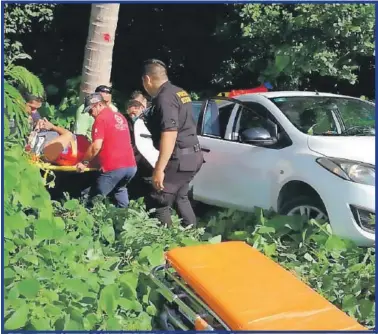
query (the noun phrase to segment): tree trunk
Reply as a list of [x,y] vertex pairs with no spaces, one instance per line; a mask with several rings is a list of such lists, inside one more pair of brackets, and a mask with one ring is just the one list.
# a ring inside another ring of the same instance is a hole
[[82,77],[80,93],[80,104],[86,95],[93,93],[96,87],[100,85],[110,85],[110,81],[112,65],[113,50],[116,30],[117,26],[119,10],[119,4],[92,4],[89,28],[82,71]]

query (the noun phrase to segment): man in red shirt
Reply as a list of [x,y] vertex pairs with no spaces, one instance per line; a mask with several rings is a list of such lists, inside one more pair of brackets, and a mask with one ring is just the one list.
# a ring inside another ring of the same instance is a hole
[[90,189],[89,196],[90,201],[96,195],[108,196],[109,195],[114,198],[117,206],[124,208],[130,203],[126,186],[134,176],[137,170],[134,154],[132,147],[128,123],[124,116],[118,112],[115,112],[107,106],[102,96],[97,92],[86,97],[83,113],[88,112],[95,120],[92,129],[92,143],[85,154],[82,161],[76,165],[79,172],[83,171],[92,159],[97,156],[101,167],[101,173],[95,183]]

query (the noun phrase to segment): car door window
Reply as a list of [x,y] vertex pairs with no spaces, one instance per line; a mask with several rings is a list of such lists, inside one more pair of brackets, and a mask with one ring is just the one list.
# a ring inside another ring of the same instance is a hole
[[248,129],[253,128],[259,127],[266,128],[267,112],[265,108],[258,108],[259,104],[255,103],[250,103],[248,102],[243,105],[239,112],[239,115],[236,120],[235,129],[233,133],[233,140],[238,140],[242,132]]
[[203,102],[195,101],[192,102],[193,112],[193,117],[196,124],[197,124],[200,114]]
[[203,120],[203,135],[208,136],[224,139],[225,137],[227,126],[233,109],[236,103],[232,103],[220,104],[213,100],[210,100],[204,113]]

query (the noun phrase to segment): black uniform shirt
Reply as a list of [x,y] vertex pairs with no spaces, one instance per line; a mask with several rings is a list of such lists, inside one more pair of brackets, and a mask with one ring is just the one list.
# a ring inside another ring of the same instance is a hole
[[174,130],[178,131],[176,142],[176,147],[181,148],[185,148],[192,147],[198,143],[198,139],[196,131],[196,125],[193,116],[193,108],[190,96],[187,92],[168,81],[162,85],[157,95],[152,101],[152,108],[150,113],[146,120],[146,125],[152,136],[154,147],[159,151],[161,133],[164,131]]

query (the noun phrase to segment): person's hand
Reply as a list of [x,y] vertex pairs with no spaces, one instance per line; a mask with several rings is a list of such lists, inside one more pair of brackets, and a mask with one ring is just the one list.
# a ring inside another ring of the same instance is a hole
[[164,189],[164,184],[163,186],[165,175],[164,171],[158,170],[155,169],[152,176],[152,182],[153,186],[156,190],[161,191]]
[[45,118],[43,118],[42,123],[43,121],[42,125],[43,123],[43,128],[47,130],[50,130],[55,126]]
[[76,170],[80,173],[84,172],[84,171],[87,167],[87,166],[80,162],[80,164],[79,162],[76,166]]
[[34,130],[38,132],[39,130],[44,128],[44,121],[45,120],[41,119],[37,121],[36,125]]

